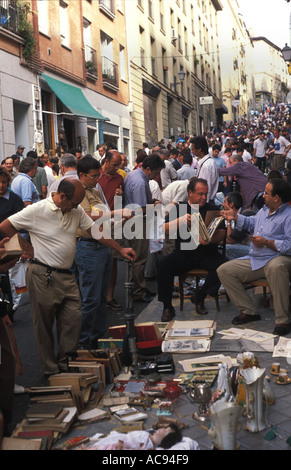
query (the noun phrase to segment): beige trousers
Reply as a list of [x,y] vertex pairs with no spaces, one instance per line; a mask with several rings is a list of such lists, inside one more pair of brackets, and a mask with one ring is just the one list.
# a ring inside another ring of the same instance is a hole
[[[81,303],[79,291],[73,274],[68,274],[53,272],[48,285],[47,283],[46,272],[46,268],[35,264],[29,264],[27,269],[26,278],[27,283],[36,342],[39,354],[41,367],[44,374],[52,374],[67,370],[66,352],[76,350],[78,345],[81,325]],[[54,323],[56,325],[57,343],[57,354],[55,354],[54,327]]]
[[269,261],[264,267],[254,271],[251,270],[250,260],[231,260],[221,265],[217,270],[217,274],[231,301],[238,309],[244,313],[251,315],[257,314],[257,310],[251,298],[245,289],[243,284],[248,282],[257,280],[263,278],[267,279],[273,297],[273,301],[275,316],[275,324],[290,324],[289,301],[289,286],[291,270],[291,256],[277,256]]

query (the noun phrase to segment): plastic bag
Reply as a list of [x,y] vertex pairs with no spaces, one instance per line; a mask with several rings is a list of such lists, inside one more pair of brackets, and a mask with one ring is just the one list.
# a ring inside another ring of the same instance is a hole
[[16,295],[23,294],[21,293],[27,292],[26,279],[26,271],[28,263],[28,261],[20,261],[9,271],[10,277],[11,285],[15,290]]

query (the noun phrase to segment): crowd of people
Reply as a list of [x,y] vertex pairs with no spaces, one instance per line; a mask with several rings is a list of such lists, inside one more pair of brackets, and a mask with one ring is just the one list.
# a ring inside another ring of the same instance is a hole
[[[204,283],[191,298],[198,315],[207,315],[206,296],[216,296],[221,284],[240,313],[232,321],[236,326],[261,319],[243,285],[248,282],[266,277],[273,297],[275,326],[274,334],[285,335],[291,332],[291,321],[289,311],[289,277],[291,270],[291,140],[290,110],[287,105],[269,106],[264,113],[238,123],[228,123],[193,137],[182,131],[177,139],[162,140],[152,147],[144,142],[136,153],[134,164],[129,166],[127,156],[112,145],[98,145],[94,154],[90,155],[76,149],[55,158],[46,153],[40,156],[32,149],[24,156],[24,145],[19,145],[15,155],[3,159],[0,169],[1,249],[5,240],[20,232],[25,252],[19,262],[1,266],[1,289],[10,301],[11,308],[2,314],[1,333],[11,367],[15,372],[15,358],[5,340],[5,322],[13,321],[13,309],[17,308],[17,296],[13,289],[15,272],[24,263],[34,329],[42,371],[46,377],[66,370],[66,352],[81,348],[96,348],[107,329],[106,308],[120,311],[122,307],[115,295],[119,259],[124,258],[132,262],[133,301],[150,303],[157,294],[147,289],[147,279],[157,278],[158,301],[163,303],[162,321],[171,321],[176,314],[172,302],[174,277],[191,269],[203,267],[209,271]],[[211,240],[196,239],[191,230],[194,205],[205,222],[209,213],[220,213],[224,218]],[[9,416],[11,401],[7,398],[15,384],[15,374],[6,370],[0,377],[0,409]],[[161,226],[148,232],[149,208],[159,211],[162,206],[164,216]],[[57,327],[57,356],[55,350],[53,330],[54,321]]]

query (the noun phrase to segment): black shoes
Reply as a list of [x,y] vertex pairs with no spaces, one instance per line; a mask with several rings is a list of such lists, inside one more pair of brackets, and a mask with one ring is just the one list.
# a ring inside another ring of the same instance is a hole
[[123,307],[119,304],[117,303],[115,299],[110,300],[112,301],[107,301],[106,303],[106,307],[107,307],[113,310],[122,310]]
[[164,308],[163,313],[161,318],[161,322],[168,322],[172,320],[175,315],[175,310],[172,306],[168,308]]
[[199,315],[207,315],[208,313],[208,312],[205,307],[204,302],[204,300],[197,300],[197,297],[195,292],[191,297],[190,299],[193,304],[195,304],[196,309],[196,313]]
[[250,322],[257,321],[261,320],[261,319],[260,315],[252,315],[241,312],[241,313],[232,320],[232,324],[237,325],[245,324]]
[[280,336],[284,336],[291,332],[291,324],[277,324],[274,329],[273,334],[276,335]]

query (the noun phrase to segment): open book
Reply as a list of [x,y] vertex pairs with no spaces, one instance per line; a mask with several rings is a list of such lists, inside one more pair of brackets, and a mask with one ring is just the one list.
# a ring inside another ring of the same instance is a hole
[[224,219],[224,218],[220,216],[216,217],[210,222],[208,226],[205,224],[200,213],[199,214],[199,234],[204,241],[211,241],[212,238],[216,230],[221,223]]

